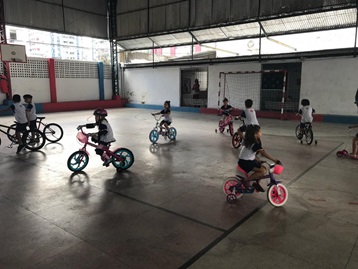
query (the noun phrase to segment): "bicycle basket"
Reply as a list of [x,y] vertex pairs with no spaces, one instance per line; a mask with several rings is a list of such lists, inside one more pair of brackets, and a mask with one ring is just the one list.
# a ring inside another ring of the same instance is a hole
[[283,166],[281,165],[275,165],[275,167],[273,169],[273,173],[279,175],[281,174],[283,170]]
[[88,141],[88,136],[82,132],[78,132],[76,136],[76,138],[77,138],[79,142],[83,143],[87,143]]

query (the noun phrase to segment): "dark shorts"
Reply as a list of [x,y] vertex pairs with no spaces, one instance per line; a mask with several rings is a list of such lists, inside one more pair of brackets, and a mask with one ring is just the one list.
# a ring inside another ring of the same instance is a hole
[[168,126],[172,123],[169,121],[162,120],[160,124],[160,125],[164,125],[162,124],[167,123]]
[[26,123],[21,123],[23,124],[19,123],[16,123],[16,132],[25,132],[26,130],[26,128],[28,124]]
[[30,126],[29,124],[30,130],[36,130],[37,129],[36,124],[36,120],[32,120],[34,121],[30,121]]
[[239,159],[238,165],[246,172],[248,173],[254,169],[255,167],[257,168],[261,168],[261,163],[255,159],[256,160],[247,160]]
[[242,132],[246,132],[247,126],[245,125],[242,126],[238,129]]
[[303,129],[304,129],[306,124],[310,125],[310,123],[309,122],[305,123],[300,122],[302,123],[300,123],[300,128]]

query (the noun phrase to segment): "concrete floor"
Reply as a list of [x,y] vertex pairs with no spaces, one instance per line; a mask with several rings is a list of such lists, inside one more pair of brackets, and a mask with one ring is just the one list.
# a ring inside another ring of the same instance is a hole
[[[109,109],[109,120],[113,127],[117,141],[113,146],[122,146],[131,149],[135,156],[135,162],[131,168],[118,174],[112,166],[105,168],[93,151],[88,165],[82,173],[72,174],[66,167],[67,157],[80,147],[75,138],[77,125],[86,123],[91,111],[46,114],[46,122],[57,122],[64,128],[65,136],[58,144],[48,144],[40,151],[15,154],[16,149],[7,149],[8,139],[1,133],[2,143],[0,150],[0,268],[226,268],[358,268],[358,162],[350,159],[336,158],[335,151],[342,148],[347,132],[346,125],[314,123],[314,131],[319,145],[302,145],[294,138],[294,129],[298,122],[259,119],[264,132],[263,143],[265,149],[283,162],[285,169],[280,178],[288,188],[289,200],[283,208],[275,208],[268,204],[265,192],[244,196],[234,205],[228,204],[222,190],[222,184],[225,178],[236,174],[238,151],[232,148],[229,135],[214,133],[219,117],[212,115],[173,112],[173,117],[178,133],[176,142],[169,142],[160,137],[157,145],[153,146],[148,139],[148,134],[155,124],[149,110],[133,109]],[[1,117],[1,124],[11,124],[14,117]]]

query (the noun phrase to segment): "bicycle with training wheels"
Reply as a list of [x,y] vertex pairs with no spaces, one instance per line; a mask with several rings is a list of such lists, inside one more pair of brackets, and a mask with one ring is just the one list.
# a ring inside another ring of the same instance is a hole
[[171,140],[175,140],[177,135],[177,130],[173,127],[169,127],[169,131],[167,131],[165,127],[161,127],[159,122],[162,116],[159,116],[159,117],[153,114],[151,115],[156,119],[156,124],[154,128],[150,131],[149,135],[149,139],[152,143],[156,143],[158,140],[160,135],[162,135],[165,139],[169,138]]
[[234,134],[233,118],[231,114],[225,113],[225,111],[224,110],[222,119],[218,122],[218,128],[217,130],[216,128],[215,130],[216,134],[218,130],[219,129],[220,134],[221,133],[223,133],[226,127],[228,127],[227,132],[230,132],[230,135],[233,136]]
[[[247,181],[248,174],[238,165],[238,170],[246,176],[237,175],[233,177],[226,179],[223,185],[223,190],[227,197],[227,201],[233,205],[243,194],[251,194],[255,192],[255,187],[259,186],[259,182],[264,179],[269,179],[268,183],[267,198],[270,204],[276,207],[280,207],[284,205],[288,198],[288,191],[286,187],[280,181],[276,180],[274,175],[277,174],[277,175],[281,174],[283,170],[283,166],[280,164],[270,164],[266,162],[261,163],[268,165],[267,169],[268,173],[262,177],[254,179]],[[251,182],[255,182],[252,184],[251,186]]]
[[[301,124],[297,125],[295,132],[297,139],[299,139],[301,144],[303,143],[303,138],[307,144],[310,145],[312,144],[314,137],[312,128],[312,124],[308,122],[306,122],[305,124],[304,122],[304,127],[305,128],[301,129]],[[315,144],[317,145],[317,140],[315,140]]]
[[[58,124],[54,123],[44,123],[43,120],[47,117],[37,117],[36,122],[36,128],[42,132],[47,140],[50,142],[55,143],[62,139],[63,135],[63,131],[62,127]],[[13,128],[10,128],[7,130],[7,134],[10,140],[13,136],[14,138],[15,133]],[[16,127],[16,124],[14,124],[9,127]]]
[[[44,146],[45,142],[45,138],[44,134],[40,131],[38,130],[34,130],[32,131],[28,129],[26,131],[22,133],[22,142],[25,148],[34,151],[41,149]],[[18,144],[18,141],[16,135],[16,123],[10,126],[0,124],[0,133],[1,132],[5,134],[11,142],[11,144],[7,147],[12,148],[14,144]],[[1,128],[6,128],[7,130],[6,132],[3,130]]]
[[93,135],[90,133],[86,133],[83,129],[87,125],[79,125],[77,128],[78,132],[76,136],[79,142],[83,144],[83,147],[69,156],[67,163],[69,170],[76,172],[82,171],[88,164],[89,160],[89,153],[86,149],[88,145],[97,149],[100,149],[104,151],[110,159],[108,164],[112,163],[112,165],[116,168],[117,172],[130,168],[134,162],[134,155],[129,149],[125,148],[116,148],[114,151],[110,150],[110,144],[106,147],[102,147],[99,145],[89,142],[89,138]]
[[[235,132],[233,136],[232,137],[232,146],[235,148],[239,148],[241,146],[243,138],[242,140],[238,132]],[[239,128],[243,126],[244,126],[244,120],[243,120],[239,117],[235,117],[235,120],[240,120],[241,122],[241,124]]]

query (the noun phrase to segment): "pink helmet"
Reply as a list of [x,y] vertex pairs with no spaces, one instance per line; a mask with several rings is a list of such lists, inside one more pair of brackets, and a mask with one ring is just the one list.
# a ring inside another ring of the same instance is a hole
[[93,115],[106,116],[108,116],[108,114],[106,110],[101,108],[97,108],[93,113]]

